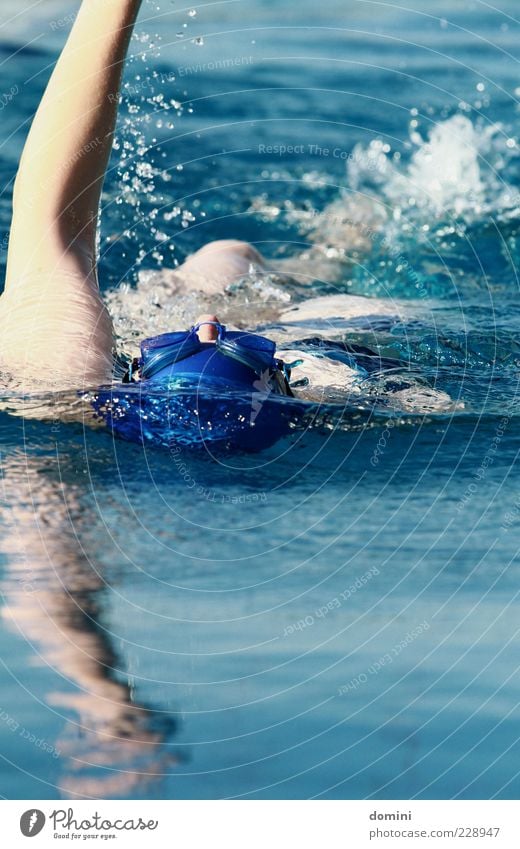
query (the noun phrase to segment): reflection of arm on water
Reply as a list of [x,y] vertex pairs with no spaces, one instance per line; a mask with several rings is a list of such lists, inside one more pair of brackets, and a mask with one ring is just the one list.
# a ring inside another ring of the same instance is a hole
[[[64,773],[61,777],[61,789],[67,797],[71,794],[108,796],[127,792],[147,774],[157,772],[177,759],[174,754],[166,754],[162,747],[175,724],[174,719],[140,703],[119,671],[121,664],[102,622],[107,575],[96,572],[78,541],[85,530],[81,488],[66,485],[67,467],[73,460],[61,452],[60,459],[61,480],[36,457],[4,458],[3,485],[6,506],[1,511],[6,524],[0,550],[8,554],[9,568],[2,581],[3,606],[2,615],[36,652],[40,662],[55,670],[62,685],[57,691],[47,693],[46,701],[55,711],[67,713],[66,733],[54,748],[47,740],[49,756],[60,750]],[[121,767],[94,779],[89,774],[89,767],[108,763]],[[39,736],[36,732],[34,745],[38,744]]]

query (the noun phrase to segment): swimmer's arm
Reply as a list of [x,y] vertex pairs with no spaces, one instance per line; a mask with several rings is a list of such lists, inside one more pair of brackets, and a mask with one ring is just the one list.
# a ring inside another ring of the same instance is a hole
[[[105,371],[112,347],[111,323],[99,294],[96,267],[96,235],[100,197],[113,138],[123,64],[141,0],[83,0],[72,31],[53,72],[27,138],[14,188],[12,225],[9,246],[5,293],[1,300],[0,321],[3,330],[9,315],[9,335],[31,333],[33,343],[43,323],[54,324],[53,340],[43,329],[39,355],[52,354],[57,345],[71,340],[58,337],[72,325],[74,338],[89,346],[88,356],[99,354],[101,371]],[[65,368],[77,369],[77,362]],[[57,322],[56,311],[63,319]]]

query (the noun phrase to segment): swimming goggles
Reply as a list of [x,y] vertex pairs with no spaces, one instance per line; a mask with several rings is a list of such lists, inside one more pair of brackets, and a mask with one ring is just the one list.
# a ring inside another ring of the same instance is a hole
[[[266,337],[242,331],[227,331],[226,327],[218,322],[207,322],[198,323],[188,331],[167,333],[144,340],[141,346],[141,358],[137,364],[141,380],[149,380],[170,366],[189,358],[211,346],[218,352],[250,369],[260,377],[267,373],[281,372],[287,381],[290,379],[290,370],[283,361],[275,357],[276,343]],[[197,331],[204,325],[215,326],[218,334],[215,342],[200,342]]]

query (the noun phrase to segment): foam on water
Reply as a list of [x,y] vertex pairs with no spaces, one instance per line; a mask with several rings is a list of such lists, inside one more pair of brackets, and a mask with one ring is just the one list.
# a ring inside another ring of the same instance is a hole
[[[355,144],[346,166],[346,187],[338,198],[321,210],[289,207],[288,215],[315,244],[327,244],[329,260],[333,254],[332,248],[336,248],[341,258],[358,251],[369,252],[380,233],[390,240],[401,238],[411,231],[416,238],[447,221],[460,227],[463,222],[474,221],[487,214],[517,216],[520,211],[518,191],[504,177],[508,165],[519,156],[516,141],[508,137],[500,124],[482,125],[478,127],[465,115],[457,114],[432,125],[425,139],[415,127],[410,130],[409,141],[403,151],[392,151],[388,143],[376,138],[367,145]],[[257,199],[256,208],[262,210],[262,204]]]
[[469,118],[462,114],[455,114],[450,119],[433,124],[426,139],[415,129],[411,129],[409,138],[414,150],[407,164],[399,164],[401,157],[397,159],[384,150],[381,142],[373,142],[367,148],[356,146],[352,160],[347,163],[349,182],[355,190],[362,190],[371,183],[379,188],[383,198],[391,203],[394,217],[408,208],[416,207],[440,217],[479,215],[491,209],[496,211],[511,207],[518,198],[517,192],[509,186],[500,173],[512,157],[518,155],[516,142],[506,136],[501,125],[497,124],[475,126]]

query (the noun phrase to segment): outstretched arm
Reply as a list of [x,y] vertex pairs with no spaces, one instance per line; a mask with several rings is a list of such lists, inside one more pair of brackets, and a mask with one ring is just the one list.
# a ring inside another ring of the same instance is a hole
[[54,70],[33,122],[23,153],[15,184],[5,292],[0,302],[0,358],[8,369],[27,378],[38,367],[39,374],[52,371],[57,380],[96,382],[109,376],[113,341],[111,323],[99,293],[96,269],[96,234],[99,200],[112,143],[123,64],[141,0],[83,0],[70,36]]

